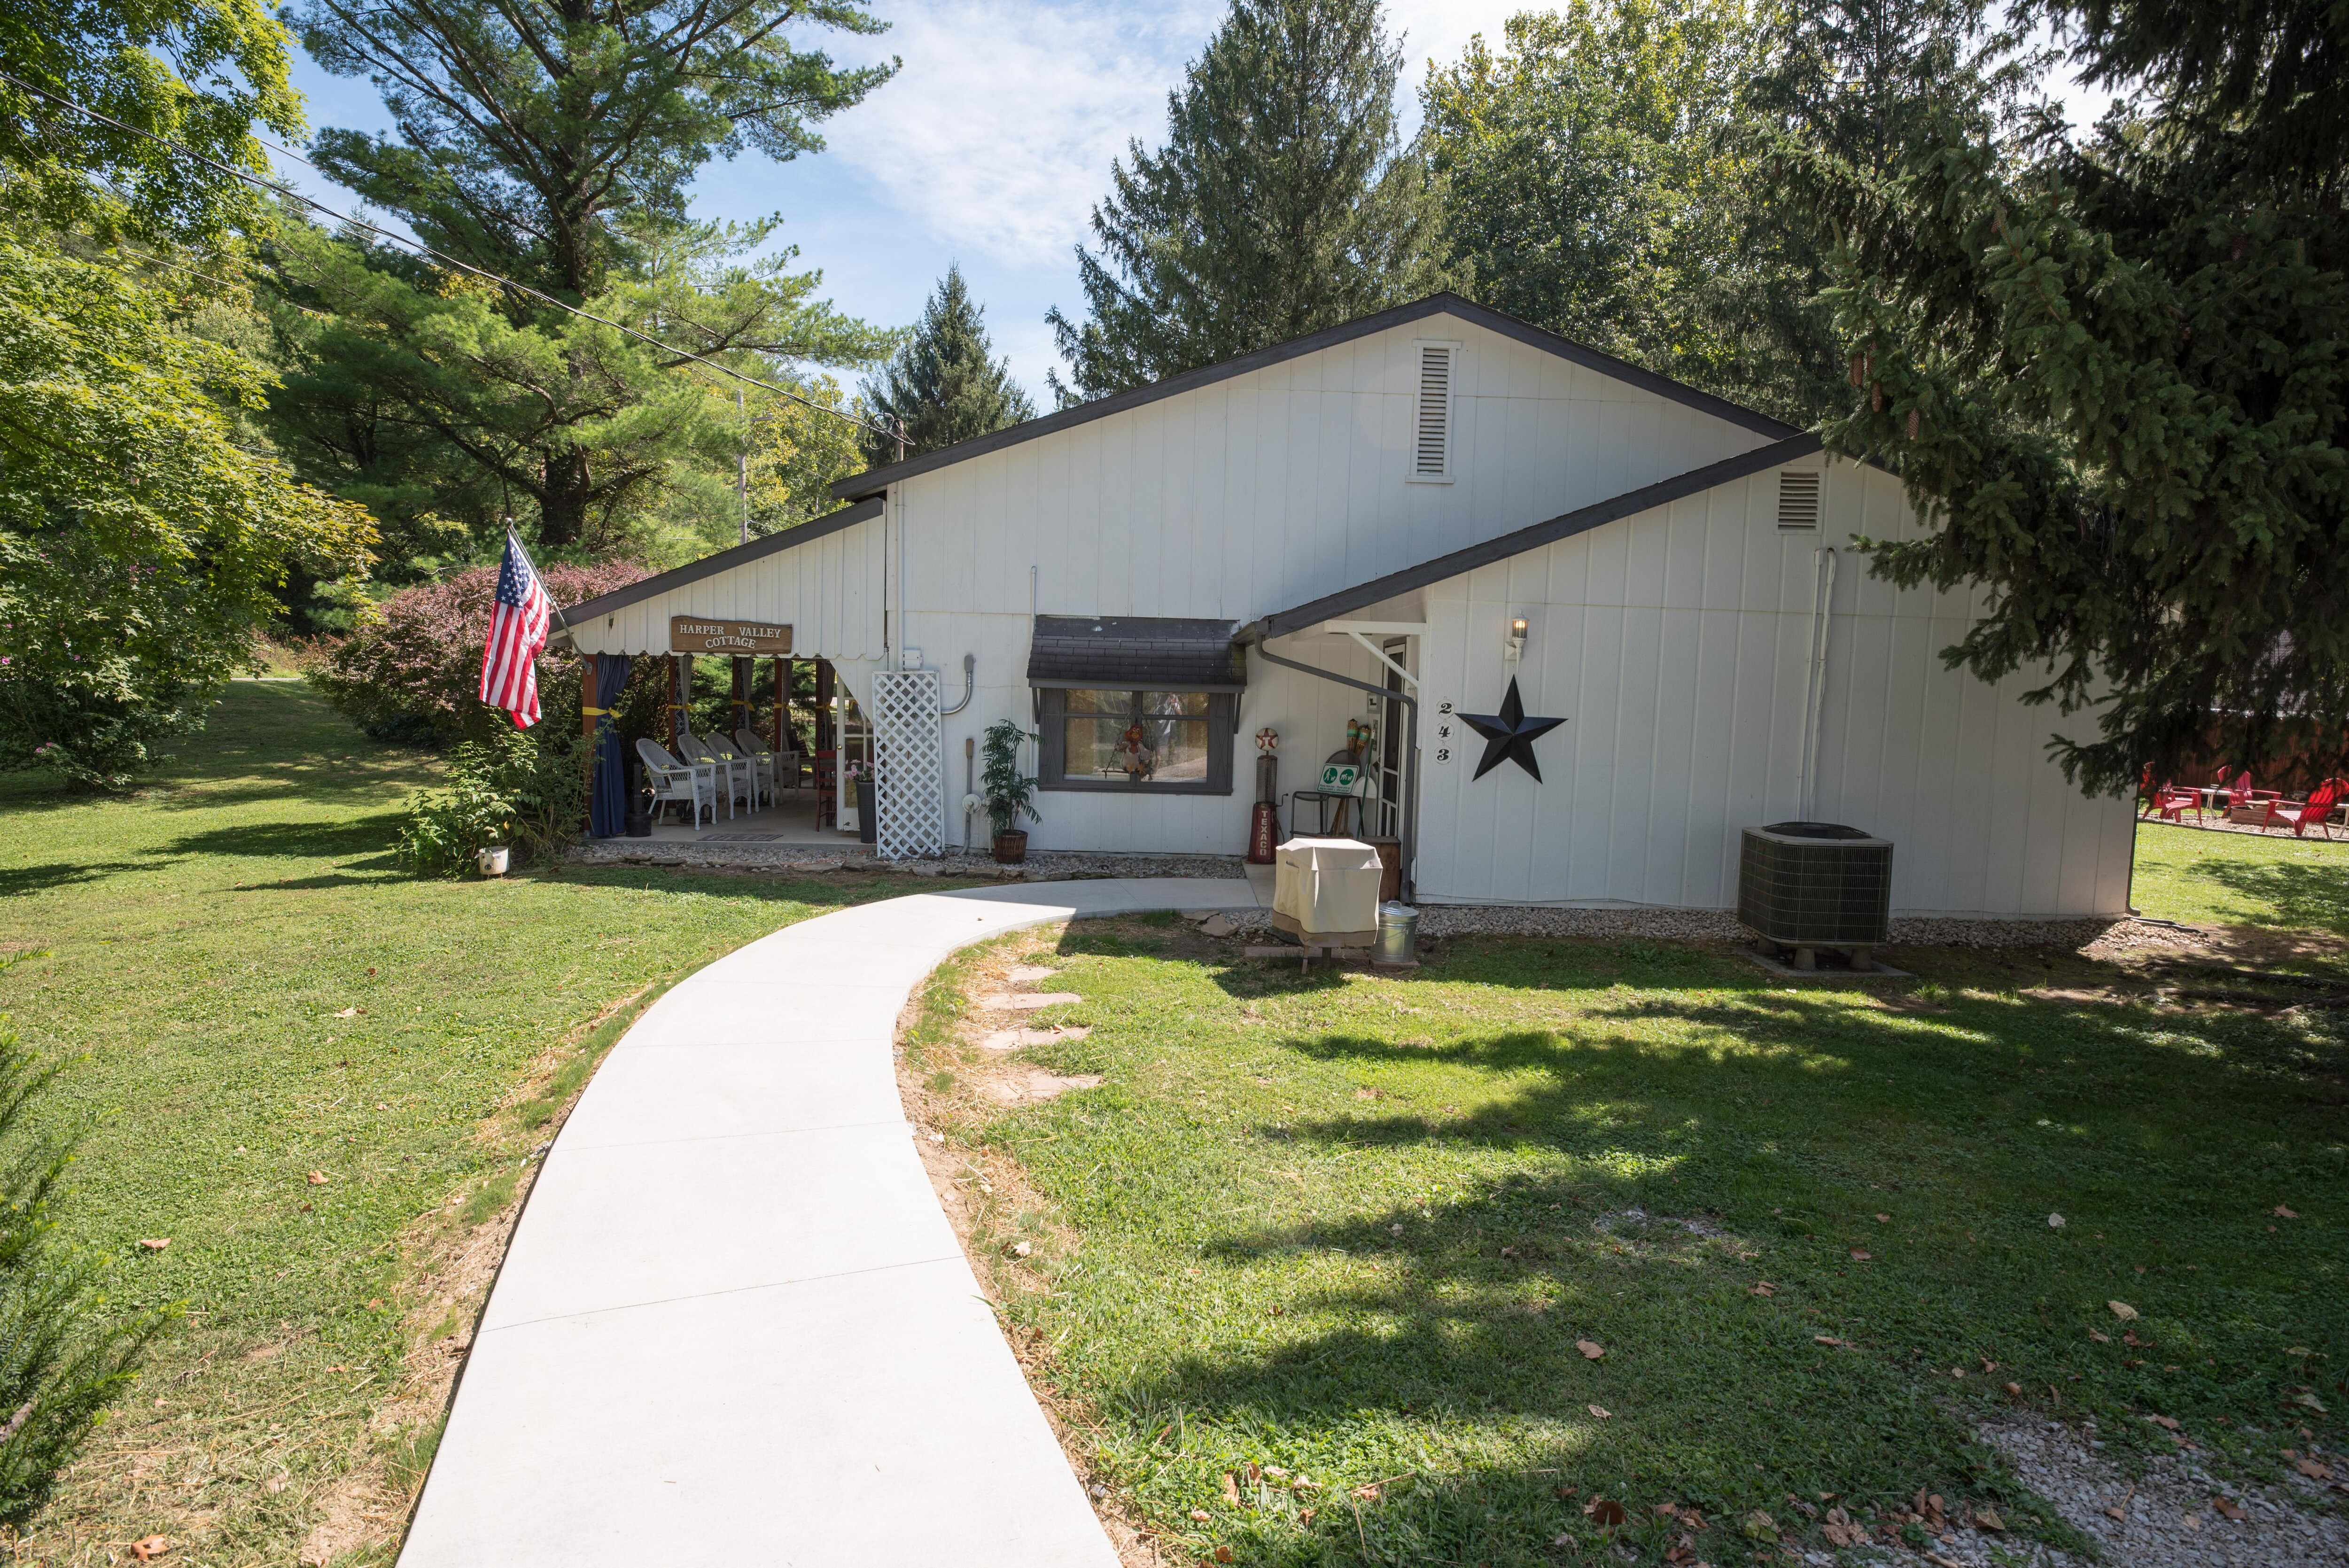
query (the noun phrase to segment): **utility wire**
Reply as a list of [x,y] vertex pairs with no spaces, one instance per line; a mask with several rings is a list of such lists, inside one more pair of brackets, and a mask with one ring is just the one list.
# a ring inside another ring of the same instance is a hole
[[237,169],[182,145],[30,84],[3,70],[0,80],[91,119],[146,139],[243,181],[300,202],[341,222],[579,317],[610,327],[667,353],[708,367],[751,386],[758,387],[902,445],[904,432],[871,424],[795,391],[682,349],[636,329],[574,306],[543,292],[486,270],[422,242],[338,211],[291,188]]

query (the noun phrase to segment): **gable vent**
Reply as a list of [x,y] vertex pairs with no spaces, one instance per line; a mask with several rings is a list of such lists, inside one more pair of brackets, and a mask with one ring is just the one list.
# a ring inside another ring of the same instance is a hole
[[1779,475],[1777,527],[1782,530],[1810,530],[1818,527],[1820,501],[1820,475],[1817,471],[1783,470]]
[[1455,349],[1450,345],[1422,344],[1418,346],[1418,384],[1411,476],[1414,480],[1443,480],[1450,478],[1449,459]]

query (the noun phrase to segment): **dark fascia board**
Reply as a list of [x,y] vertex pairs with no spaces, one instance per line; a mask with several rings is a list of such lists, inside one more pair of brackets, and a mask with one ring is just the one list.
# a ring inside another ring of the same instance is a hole
[[1257,636],[1283,636],[1526,552],[1820,451],[1822,443],[1815,434],[1799,434],[1429,561],[1425,562],[1260,619],[1251,630]]
[[882,514],[885,505],[884,498],[874,497],[801,524],[703,558],[564,610],[565,621],[585,621],[781,552],[810,542]]
[[1686,386],[1484,305],[1446,292],[1138,388],[1066,409],[838,481],[831,489],[835,499],[861,498],[882,493],[888,484],[1394,327],[1440,315],[1451,315],[1651,393],[1778,440],[1795,433],[1793,427],[1724,398]]

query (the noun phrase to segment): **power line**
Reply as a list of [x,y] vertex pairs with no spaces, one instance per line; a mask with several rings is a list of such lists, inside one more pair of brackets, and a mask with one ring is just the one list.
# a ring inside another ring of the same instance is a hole
[[[237,169],[182,145],[30,84],[3,70],[0,80],[91,119],[149,140],[243,181],[300,202],[342,222],[362,230],[579,317],[602,325],[670,354],[782,397],[893,441],[903,442],[903,433],[869,423],[795,391],[682,349],[636,329],[574,306],[539,290],[482,269],[428,244],[338,211],[295,190]],[[290,153],[307,165],[309,160]]]

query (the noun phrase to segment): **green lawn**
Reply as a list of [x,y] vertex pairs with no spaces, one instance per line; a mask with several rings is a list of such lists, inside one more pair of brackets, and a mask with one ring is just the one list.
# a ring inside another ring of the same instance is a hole
[[2145,913],[2191,923],[2213,923],[2325,933],[2349,939],[2349,842],[2280,833],[2262,837],[2200,830],[2154,822],[2139,827],[2132,897],[2137,907]]
[[608,870],[485,882],[415,882],[387,853],[404,795],[430,778],[418,756],[369,744],[295,684],[238,683],[163,783],[123,801],[62,796],[21,778],[0,782],[0,949],[35,953],[0,974],[0,1007],[36,1048],[86,1057],[55,1090],[48,1113],[90,1128],[63,1216],[70,1238],[118,1258],[114,1295],[127,1305],[187,1304],[188,1316],[24,1544],[17,1561],[109,1563],[129,1540],[160,1532],[175,1542],[172,1563],[287,1563],[349,1477],[385,1470],[393,1505],[440,1411],[417,1395],[411,1346],[464,1326],[440,1305],[449,1282],[420,1277],[467,1222],[495,1214],[556,1107],[616,1030],[592,1026],[617,1004],[794,919],[894,889],[885,878],[795,882]]
[[[1465,941],[1409,979],[1251,965],[1169,920],[1015,938],[1084,999],[1037,1017],[1093,1026],[1090,1037],[1026,1053],[1056,1071],[1105,1074],[1102,1086],[1007,1114],[970,1090],[993,1068],[950,1036],[952,973],[941,980],[916,1067],[994,1191],[986,1251],[1028,1240],[1032,1256],[1002,1264],[1009,1319],[1040,1348],[1102,1476],[1180,1561],[1227,1548],[1242,1564],[1593,1562],[1603,1547],[1583,1506],[1599,1496],[1628,1506],[1630,1561],[1661,1562],[1681,1528],[1652,1511],[1667,1501],[1702,1511],[1695,1556],[1740,1563],[1762,1549],[1742,1528],[1755,1510],[1825,1545],[1787,1497],[1868,1517],[1922,1491],[1994,1507],[2017,1532],[2064,1535],[1971,1437],[1975,1421],[2015,1409],[2097,1421],[2116,1457],[2169,1446],[2147,1416],[2169,1416],[2226,1472],[2272,1479],[2285,1445],[2339,1444],[2349,1347],[2349,1063],[2335,1013],[2079,999],[2127,976],[2067,954],[1907,952],[1927,983],[1787,986],[1725,952],[1630,943]],[[2221,868],[2160,857],[2158,909],[2279,920],[2256,896],[2293,852],[2216,835],[2189,835]],[[1395,1477],[1374,1501],[1348,1490]]]

